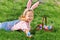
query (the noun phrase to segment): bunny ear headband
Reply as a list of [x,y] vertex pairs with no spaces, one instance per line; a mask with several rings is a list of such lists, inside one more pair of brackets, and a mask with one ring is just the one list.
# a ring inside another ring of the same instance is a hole
[[42,0],[38,0],[35,4],[32,5],[32,0],[29,0],[27,4],[27,8],[25,10],[23,14],[27,13],[26,12],[26,11],[31,10],[33,10],[39,6],[39,3],[42,3]]
[[39,3],[39,1],[38,1],[34,4],[32,6],[32,0],[29,0],[27,4],[27,9],[32,9],[33,10],[38,7]]
[[27,4],[27,9],[31,8],[33,10],[38,7],[40,3],[44,3],[44,0],[35,0],[33,1],[38,1],[36,3],[32,5],[32,2],[33,0],[29,0]]
[[23,13],[23,15],[26,15],[26,12],[29,11],[34,11],[31,9],[25,9]]

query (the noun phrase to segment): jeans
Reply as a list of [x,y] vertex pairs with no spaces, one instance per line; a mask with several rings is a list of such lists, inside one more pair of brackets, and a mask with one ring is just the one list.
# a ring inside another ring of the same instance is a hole
[[9,30],[11,30],[12,27],[19,22],[19,20],[16,20],[12,21],[4,22],[0,23],[0,29]]

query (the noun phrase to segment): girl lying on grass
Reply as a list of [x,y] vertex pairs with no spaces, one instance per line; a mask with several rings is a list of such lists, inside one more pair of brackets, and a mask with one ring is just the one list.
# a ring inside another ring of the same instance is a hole
[[4,22],[0,23],[0,29],[4,29],[8,31],[9,30],[13,31],[16,30],[21,30],[26,33],[27,37],[31,37],[31,35],[29,31],[30,31],[30,24],[34,17],[34,15],[33,10],[29,9],[26,9],[24,13],[22,13],[24,14],[19,17],[19,20],[10,21],[8,22]]
[[21,30],[25,33],[26,33],[27,38],[28,37],[32,37],[31,33],[30,32],[31,27],[30,24],[34,17],[34,12],[33,11],[37,6],[38,8],[39,2],[40,1],[36,2],[31,8],[32,0],[29,0],[27,4],[27,7],[23,13],[19,18],[19,20],[10,21],[8,22],[4,22],[0,23],[0,29],[11,30],[12,31],[17,30]]

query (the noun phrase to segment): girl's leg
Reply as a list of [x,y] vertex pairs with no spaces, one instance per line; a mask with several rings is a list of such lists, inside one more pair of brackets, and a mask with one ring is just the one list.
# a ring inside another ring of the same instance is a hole
[[15,21],[11,21],[0,23],[2,24],[2,28],[8,31],[9,29],[10,31],[12,27],[20,21],[18,20],[13,20]]
[[7,22],[2,22],[1,25],[2,29],[6,30],[7,26]]
[[9,21],[7,24],[7,30],[11,30],[12,27],[20,21],[21,20],[16,20],[12,21]]
[[29,9],[30,8],[32,4],[32,0],[29,0],[27,4],[27,8]]

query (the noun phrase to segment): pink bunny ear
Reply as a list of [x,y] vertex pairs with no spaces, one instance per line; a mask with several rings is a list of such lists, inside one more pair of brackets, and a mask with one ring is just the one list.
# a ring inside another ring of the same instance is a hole
[[27,8],[29,9],[31,7],[32,1],[33,0],[29,0],[27,4]]
[[34,9],[38,7],[39,3],[39,1],[35,3],[31,8],[31,9],[35,10]]

